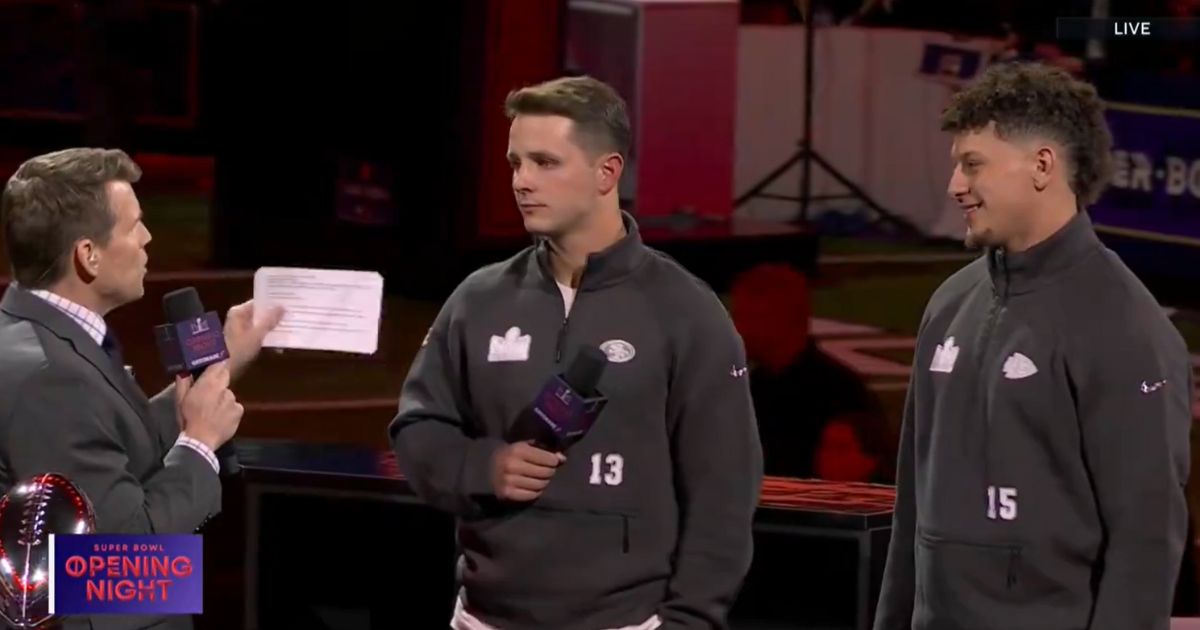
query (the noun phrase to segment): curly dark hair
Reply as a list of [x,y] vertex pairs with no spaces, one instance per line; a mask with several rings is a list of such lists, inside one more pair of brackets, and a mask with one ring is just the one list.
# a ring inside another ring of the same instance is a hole
[[1112,176],[1111,137],[1104,115],[1104,105],[1093,86],[1072,76],[1062,69],[1031,62],[1007,62],[992,65],[974,82],[954,96],[941,118],[941,130],[956,133],[981,130],[994,120],[997,135],[1003,138],[1038,136],[1055,141],[1064,147],[1070,171],[1069,183],[1081,206],[1090,205],[1098,199]]

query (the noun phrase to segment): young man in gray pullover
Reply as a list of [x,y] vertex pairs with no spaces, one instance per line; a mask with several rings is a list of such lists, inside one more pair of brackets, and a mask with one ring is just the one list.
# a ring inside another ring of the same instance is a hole
[[983,249],[985,254],[947,280],[933,295],[921,322],[898,455],[898,494],[891,542],[875,630],[1103,630],[1166,630],[1188,526],[1184,487],[1188,478],[1193,369],[1183,340],[1146,288],[1097,237],[1084,208],[1098,197],[1110,175],[1110,137],[1095,89],[1058,70],[1031,64],[1004,64],[990,67],[978,82],[956,95],[941,122],[953,135],[954,170],[948,189],[965,214],[968,244]]

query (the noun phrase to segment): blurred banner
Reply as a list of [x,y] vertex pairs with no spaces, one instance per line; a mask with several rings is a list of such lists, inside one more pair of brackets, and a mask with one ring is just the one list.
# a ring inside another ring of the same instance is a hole
[[1200,245],[1200,111],[1162,109],[1111,103],[1107,116],[1114,138],[1113,154],[1115,170],[1112,184],[1101,199],[1089,210],[1096,224],[1112,232],[1138,237]]
[[[908,220],[927,235],[960,239],[966,228],[961,213],[945,192],[953,167],[950,157],[950,136],[939,131],[938,116],[958,87],[985,67],[998,42],[982,38],[958,38],[948,34],[926,31],[845,27],[817,28],[814,46],[813,145],[823,157],[888,210]],[[740,195],[793,154],[803,134],[805,34],[803,28],[749,25],[739,29],[737,128],[734,195]],[[738,209],[739,216],[767,220],[788,219],[800,210],[796,202],[760,198],[751,200]],[[817,196],[843,194],[846,188],[819,169],[813,169],[812,193]],[[853,213],[862,205],[856,200],[816,201],[809,215],[818,218],[824,210]],[[765,192],[794,196],[799,189],[800,170],[797,166]]]
[[394,168],[391,162],[345,157],[340,157],[338,165],[338,173],[335,185],[336,200],[335,205],[338,219],[345,222],[366,225],[384,226],[393,225],[397,218],[397,206],[393,193],[395,183]]
[[[951,137],[939,129],[939,115],[956,91],[988,65],[998,51],[999,42],[983,38],[958,38],[936,32],[848,27],[819,28],[815,45],[814,144],[819,152],[885,207],[912,222],[930,236],[960,238],[965,230],[961,212],[945,191],[954,167],[950,157]],[[1107,114],[1114,136],[1115,179],[1111,188],[1092,210],[1093,221],[1104,230],[1156,245],[1166,242],[1200,247],[1200,111],[1178,110],[1114,103]],[[740,29],[737,147],[734,188],[740,193],[790,154],[802,132],[804,30],[800,28],[745,26]],[[799,209],[795,203],[756,198],[738,210],[743,215],[765,218],[789,218]],[[815,195],[843,192],[839,183],[818,173],[813,184]],[[818,203],[831,210],[854,212],[851,201]],[[773,192],[794,194],[796,186],[784,178]],[[1161,261],[1181,272],[1184,263]]]
[[0,3],[0,104],[0,119],[78,121],[98,125],[128,124],[111,118],[129,118],[138,124],[189,129],[197,122],[199,3],[158,0],[131,2],[61,2],[57,0],[6,0]]
[[568,74],[586,74],[612,84],[627,101],[633,138],[619,186],[623,207],[631,211],[645,227],[661,225],[675,215],[690,215],[721,223],[730,217],[733,194],[734,109],[736,105],[739,4],[736,0],[571,0],[568,5],[565,67]]
[[203,544],[201,535],[94,535],[55,535],[51,539],[50,613],[59,616],[111,614],[198,614],[203,612]]

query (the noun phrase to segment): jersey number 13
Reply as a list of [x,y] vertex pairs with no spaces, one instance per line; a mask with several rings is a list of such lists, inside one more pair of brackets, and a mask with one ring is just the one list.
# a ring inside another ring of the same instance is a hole
[[592,470],[589,482],[593,485],[619,486],[623,480],[623,467],[624,461],[622,455],[615,453],[610,454],[596,453],[591,456]]

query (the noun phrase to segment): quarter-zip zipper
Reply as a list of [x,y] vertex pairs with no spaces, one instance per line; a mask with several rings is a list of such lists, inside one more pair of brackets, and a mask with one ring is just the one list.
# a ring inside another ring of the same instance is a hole
[[[555,365],[561,364],[563,347],[565,343],[570,317],[570,313],[567,309],[561,290],[556,278],[552,278],[553,287],[559,298],[563,309],[563,319],[557,335],[555,349]],[[574,295],[571,310],[575,310],[581,296],[583,283],[583,277],[586,272],[586,264],[580,275],[579,279],[578,286],[574,288]]]
[[555,364],[561,363],[562,349],[566,335],[569,315],[564,315],[557,337],[555,351]]
[[1009,550],[1009,560],[1007,570],[1007,576],[1006,587],[1010,590],[1016,585],[1018,574],[1018,568],[1020,561],[1021,552],[1019,548],[1013,548]]
[[[990,432],[990,419],[988,411],[987,385],[988,379],[983,369],[988,365],[992,335],[999,313],[1003,308],[1006,301],[1005,296],[1007,292],[1007,277],[1002,288],[993,283],[987,319],[982,334],[976,373],[983,425],[982,448],[982,455],[985,466],[982,493],[985,501],[984,508],[987,515],[994,506],[988,504],[989,498],[988,487],[993,485],[991,477],[991,461],[989,444]],[[1002,268],[1001,273],[1007,273]]]

